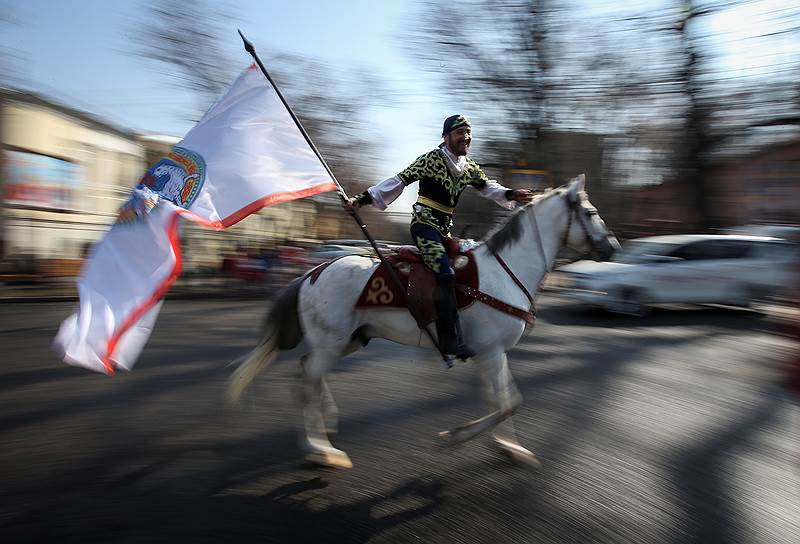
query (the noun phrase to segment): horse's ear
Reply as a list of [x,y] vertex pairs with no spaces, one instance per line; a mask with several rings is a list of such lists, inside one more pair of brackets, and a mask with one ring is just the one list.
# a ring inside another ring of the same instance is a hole
[[583,173],[571,180],[571,185],[575,185],[574,186],[576,193],[581,192],[585,190],[585,174]]

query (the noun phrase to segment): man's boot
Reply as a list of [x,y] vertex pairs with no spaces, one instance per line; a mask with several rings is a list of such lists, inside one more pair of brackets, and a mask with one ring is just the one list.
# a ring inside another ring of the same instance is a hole
[[453,287],[439,284],[436,288],[434,294],[434,301],[437,314],[436,325],[439,345],[443,355],[466,360],[475,354],[464,344],[458,317],[456,295]]
[[455,325],[457,340],[456,357],[464,361],[471,358],[475,355],[475,352],[469,348],[466,344],[460,324],[460,319],[457,310],[457,306],[456,304]]

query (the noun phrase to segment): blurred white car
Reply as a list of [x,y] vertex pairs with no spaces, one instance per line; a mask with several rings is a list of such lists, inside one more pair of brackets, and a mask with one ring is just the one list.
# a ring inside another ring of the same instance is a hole
[[796,243],[800,243],[800,227],[793,225],[745,225],[741,226],[726,228],[723,232],[729,234],[752,235],[779,238]]
[[791,286],[797,270],[797,245],[777,238],[739,235],[674,235],[643,238],[631,240],[608,262],[580,261],[557,269],[562,274],[561,285],[569,296],[586,303],[603,307],[612,312],[633,315],[642,315],[650,304],[675,303],[705,303],[747,306],[755,300],[778,293]]

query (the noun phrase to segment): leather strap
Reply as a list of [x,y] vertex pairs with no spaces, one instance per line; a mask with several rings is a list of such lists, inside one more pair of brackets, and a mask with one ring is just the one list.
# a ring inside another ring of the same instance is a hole
[[531,304],[533,304],[533,298],[531,294],[525,286],[521,282],[512,271],[498,253],[492,252],[494,256],[498,262],[515,283],[522,291],[526,296]]
[[500,311],[521,319],[530,325],[534,325],[535,321],[535,316],[533,312],[521,309],[501,301],[483,292],[466,285],[456,283],[455,288],[469,296]]

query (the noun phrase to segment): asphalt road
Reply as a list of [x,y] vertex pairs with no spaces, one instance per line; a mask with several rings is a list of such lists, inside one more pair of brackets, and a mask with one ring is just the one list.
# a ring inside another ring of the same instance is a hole
[[785,324],[768,314],[710,308],[662,310],[640,320],[581,310],[557,297],[547,296],[540,300],[538,324],[510,356],[512,370],[525,400],[514,418],[520,438],[544,463],[540,469],[514,466],[483,437],[446,451],[433,448],[434,434],[479,415],[476,374],[468,363],[447,371],[431,353],[378,341],[340,363],[329,380],[341,412],[340,431],[333,443],[348,452],[356,466],[347,472],[315,468],[302,464],[295,437],[299,416],[295,403],[296,358],[285,358],[258,379],[239,410],[225,409],[222,400],[230,369],[226,364],[252,347],[266,304],[252,301],[167,301],[150,343],[133,372],[108,377],[63,365],[48,349],[59,322],[70,311],[71,303],[3,304],[0,313],[0,542],[213,542],[680,543],[797,543],[800,532],[800,410],[796,399],[780,386],[782,366],[794,343],[784,332]]

